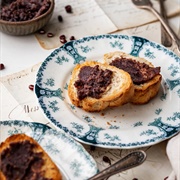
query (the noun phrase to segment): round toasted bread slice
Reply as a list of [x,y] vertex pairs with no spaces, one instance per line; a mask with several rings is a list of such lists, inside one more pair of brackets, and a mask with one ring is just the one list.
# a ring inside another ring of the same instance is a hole
[[[134,89],[132,81],[130,76],[128,73],[113,66],[106,65],[98,62],[92,61],[87,61],[83,63],[76,65],[72,72],[72,74],[68,87],[68,94],[71,101],[75,106],[83,108],[85,110],[90,112],[99,111],[103,110],[109,106],[119,106],[124,104],[128,102],[132,97],[134,93]],[[109,70],[112,72],[111,77],[111,81],[109,85],[105,88],[104,92],[100,93],[100,95],[98,98],[94,97],[88,96],[82,99],[81,100],[78,96],[78,91],[76,86],[75,88],[75,83],[79,80],[79,76],[80,72],[83,67],[93,67],[97,66],[101,71]]]
[[12,179],[16,179],[31,180],[29,179],[37,180],[42,179],[61,180],[62,178],[60,171],[54,163],[49,156],[37,142],[32,138],[24,134],[16,134],[9,137],[6,140],[0,144],[0,158],[1,156],[0,164],[0,179],[3,180]]
[[[162,77],[160,73],[158,74],[157,74],[153,77],[145,82],[139,84],[135,84],[133,81],[134,87],[134,95],[131,99],[130,102],[134,104],[144,104],[148,102],[154,97],[156,96],[159,90],[161,82]],[[118,51],[114,52],[112,52],[105,54],[104,55],[104,60],[105,64],[111,64],[116,58],[123,59],[134,60],[138,62],[147,64],[150,67],[154,67],[152,63],[143,58],[137,57],[135,57],[126,53]]]

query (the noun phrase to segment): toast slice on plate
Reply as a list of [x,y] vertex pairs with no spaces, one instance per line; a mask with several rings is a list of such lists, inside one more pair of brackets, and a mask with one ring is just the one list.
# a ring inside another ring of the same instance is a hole
[[130,102],[134,104],[144,104],[148,102],[154,97],[156,96],[159,90],[161,82],[162,77],[160,73],[160,67],[154,67],[152,63],[143,58],[137,57],[135,57],[126,53],[118,51],[114,52],[112,52],[105,54],[104,55],[104,60],[105,64],[111,65],[123,70],[129,73],[131,76],[134,86],[134,95],[131,99]]
[[0,144],[0,179],[3,180],[57,180],[61,180],[62,178],[61,174],[59,170],[55,164],[51,159],[49,156],[37,142],[32,138],[24,134],[16,134],[9,137],[6,140]]
[[119,106],[124,104],[128,102],[134,94],[134,89],[132,81],[130,76],[128,73],[113,66],[108,65],[93,61],[87,61],[83,63],[76,65],[72,72],[72,75],[68,87],[68,94],[71,101],[75,106],[80,107],[86,111],[92,112],[99,111],[103,110],[108,107]]

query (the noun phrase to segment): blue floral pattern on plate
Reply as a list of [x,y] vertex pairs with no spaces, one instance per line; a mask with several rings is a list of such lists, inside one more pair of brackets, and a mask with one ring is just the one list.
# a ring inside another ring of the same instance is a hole
[[[69,42],[52,52],[43,62],[37,74],[35,91],[39,104],[48,120],[57,127],[61,129],[82,143],[91,144],[101,147],[112,148],[133,148],[147,146],[155,144],[171,137],[180,131],[179,101],[180,99],[180,70],[179,72],[180,59],[176,54],[161,45],[143,38],[135,36],[119,35],[101,35],[97,36],[93,36],[85,37],[81,39]],[[67,91],[68,85],[72,70],[76,64],[91,60],[103,62],[103,54],[115,51],[122,51],[138,57],[142,57],[148,60],[154,64],[154,66],[161,66],[162,81],[160,90],[157,96],[147,104],[141,106],[129,104],[127,104],[121,107],[110,108],[98,113],[88,113],[77,107],[73,106],[69,99]]]
[[48,154],[51,158],[54,161],[61,171],[63,176],[63,180],[69,180],[71,179],[75,180],[79,180],[80,179],[85,180],[89,178],[98,172],[97,166],[95,161],[94,160],[80,144],[73,139],[68,136],[63,132],[57,131],[43,124],[39,123],[28,122],[15,120],[13,121],[7,120],[9,121],[0,121],[0,143],[2,142],[8,137],[13,134],[22,133],[24,133],[33,138],[37,141]]

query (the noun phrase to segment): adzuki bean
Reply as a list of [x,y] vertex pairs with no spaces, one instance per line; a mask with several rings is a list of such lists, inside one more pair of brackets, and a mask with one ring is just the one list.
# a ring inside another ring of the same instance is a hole
[[0,63],[0,70],[6,69],[5,68],[4,64]]
[[110,166],[111,164],[111,159],[110,161],[109,157],[105,156],[103,156],[103,161],[109,164]]
[[51,4],[51,1],[49,0],[27,0],[17,0],[15,1],[11,1],[11,3],[7,3],[3,6],[0,9],[0,16],[2,20],[14,22],[31,20],[32,19],[37,17],[43,14],[48,11],[49,8]]
[[53,38],[54,34],[49,32],[48,34],[47,32],[47,37],[51,38],[52,36]]
[[29,89],[33,91],[34,89],[34,85],[30,84],[32,85],[29,85]]
[[67,42],[66,37],[65,35],[60,35],[59,38],[61,43],[65,44]]
[[58,16],[58,21],[61,22],[63,21],[63,19],[61,15]]
[[64,44],[68,41],[65,39],[60,39],[60,42]]
[[72,13],[72,9],[71,5],[67,5],[66,7],[65,5],[65,9],[67,13]]
[[41,29],[37,32],[39,32],[39,34],[45,34],[47,32],[43,29]]
[[59,38],[62,39],[66,39],[66,36],[64,35],[60,35]]
[[70,40],[75,40],[75,38],[76,37],[72,36],[71,35]]

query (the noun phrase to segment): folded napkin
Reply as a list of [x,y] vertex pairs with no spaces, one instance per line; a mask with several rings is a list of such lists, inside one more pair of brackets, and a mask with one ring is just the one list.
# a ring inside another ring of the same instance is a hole
[[169,176],[167,180],[180,180],[180,132],[179,134],[169,140],[167,146],[166,150],[167,152],[168,157],[172,166],[173,171],[172,172]]

